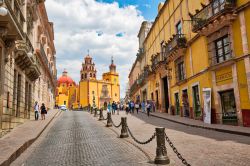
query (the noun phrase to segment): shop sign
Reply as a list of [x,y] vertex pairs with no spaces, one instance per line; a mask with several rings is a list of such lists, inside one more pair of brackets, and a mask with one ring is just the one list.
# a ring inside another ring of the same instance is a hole
[[224,73],[220,75],[216,75],[216,83],[226,81],[232,79],[232,72],[230,71],[231,72]]

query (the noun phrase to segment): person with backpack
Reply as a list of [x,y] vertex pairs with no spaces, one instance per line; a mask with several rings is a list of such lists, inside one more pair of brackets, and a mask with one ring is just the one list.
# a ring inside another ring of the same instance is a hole
[[35,116],[35,120],[38,120],[39,118],[39,106],[37,101],[36,100],[34,108]]
[[139,108],[140,106],[138,100],[135,105],[135,109],[136,109],[138,115]]
[[42,105],[40,109],[41,110],[41,114],[42,120],[45,120],[45,114],[47,114],[47,111],[44,103],[42,103]]

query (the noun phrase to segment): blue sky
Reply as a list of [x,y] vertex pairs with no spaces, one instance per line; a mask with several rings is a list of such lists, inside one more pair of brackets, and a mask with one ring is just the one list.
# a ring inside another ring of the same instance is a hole
[[49,18],[54,24],[55,40],[58,75],[60,77],[65,68],[68,72],[69,76],[79,84],[80,78],[80,71],[82,67],[82,63],[89,50],[92,57],[96,65],[98,80],[102,79],[102,73],[108,71],[111,61],[111,57],[114,57],[115,64],[117,65],[117,70],[120,76],[121,96],[124,97],[128,80],[128,75],[135,59],[138,51],[139,44],[137,36],[142,22],[146,20],[153,21],[157,14],[158,3],[162,0],[69,0],[46,0],[46,6]]
[[98,0],[96,1],[109,3],[118,2],[120,6],[121,7],[129,5],[134,5],[138,7],[138,11],[139,9],[142,13],[143,17],[147,20],[153,21],[157,15],[158,5],[160,2],[164,2],[164,0]]

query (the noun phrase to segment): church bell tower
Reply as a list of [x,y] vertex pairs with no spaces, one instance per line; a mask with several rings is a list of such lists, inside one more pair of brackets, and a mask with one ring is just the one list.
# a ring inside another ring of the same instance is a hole
[[92,58],[89,54],[84,58],[84,62],[82,64],[81,74],[81,78],[82,82],[84,80],[96,80],[96,74],[97,72],[95,68],[95,65],[92,60]]

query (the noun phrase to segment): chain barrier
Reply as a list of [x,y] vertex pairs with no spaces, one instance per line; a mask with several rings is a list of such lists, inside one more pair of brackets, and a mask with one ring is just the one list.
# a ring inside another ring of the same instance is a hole
[[115,125],[111,117],[111,121],[114,127],[119,128],[122,124],[121,122],[119,125]]
[[165,137],[167,142],[168,142],[170,146],[173,150],[174,152],[177,156],[182,162],[183,164],[187,166],[191,166],[191,165],[187,163],[186,158],[185,160],[175,147],[165,132]]
[[152,137],[147,140],[148,141],[143,142],[136,139],[132,133],[128,126],[127,125],[128,132],[130,136],[131,136],[133,140],[139,144],[143,144],[144,145],[149,143],[156,137],[156,133],[155,133],[151,136]]

